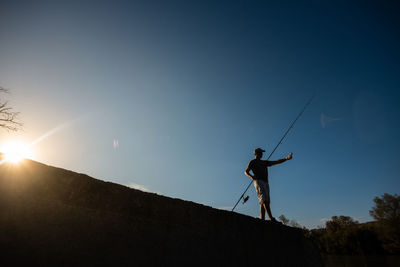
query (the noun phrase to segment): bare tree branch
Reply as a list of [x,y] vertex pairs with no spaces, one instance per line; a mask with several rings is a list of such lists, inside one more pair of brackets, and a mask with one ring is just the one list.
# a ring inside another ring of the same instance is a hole
[[[19,112],[12,111],[12,108],[8,106],[8,101],[2,102],[0,100],[0,127],[9,131],[17,131],[22,129],[23,123],[18,120]],[[9,93],[9,90],[0,86],[0,93]]]

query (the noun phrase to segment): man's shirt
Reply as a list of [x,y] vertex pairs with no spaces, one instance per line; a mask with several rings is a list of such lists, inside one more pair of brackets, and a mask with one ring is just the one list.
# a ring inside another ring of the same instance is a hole
[[250,161],[247,167],[247,169],[252,171],[255,179],[264,181],[268,183],[268,171],[267,167],[270,166],[270,162],[266,160],[254,159]]

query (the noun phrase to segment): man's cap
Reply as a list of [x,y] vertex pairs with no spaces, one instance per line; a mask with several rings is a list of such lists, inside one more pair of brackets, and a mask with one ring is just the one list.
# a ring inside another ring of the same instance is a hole
[[260,148],[256,148],[254,151],[254,153],[261,153],[266,151]]

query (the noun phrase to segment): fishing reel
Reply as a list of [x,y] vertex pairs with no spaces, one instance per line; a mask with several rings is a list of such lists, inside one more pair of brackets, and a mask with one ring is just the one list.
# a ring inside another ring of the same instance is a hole
[[247,194],[247,196],[243,198],[243,200],[242,204],[244,204],[249,200],[249,196]]

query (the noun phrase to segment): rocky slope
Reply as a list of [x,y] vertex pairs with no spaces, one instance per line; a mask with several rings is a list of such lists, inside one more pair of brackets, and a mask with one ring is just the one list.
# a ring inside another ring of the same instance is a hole
[[1,252],[0,265],[64,265],[155,266],[179,265],[192,266],[251,266],[255,265],[274,266],[321,266],[322,262],[318,251],[297,229],[256,219],[235,213],[216,209],[195,203],[144,192],[116,184],[95,179],[83,174],[49,166],[28,160],[16,165],[6,163],[0,166],[0,246]]

